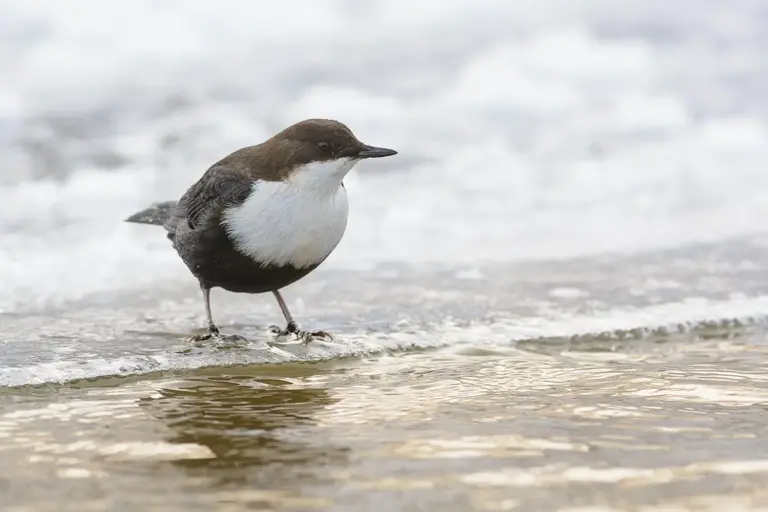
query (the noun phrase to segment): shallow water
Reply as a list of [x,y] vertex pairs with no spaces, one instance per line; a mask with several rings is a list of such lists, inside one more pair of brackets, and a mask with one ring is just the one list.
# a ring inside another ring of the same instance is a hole
[[768,506],[768,421],[767,332],[762,329],[728,329],[712,334],[673,335],[622,343],[585,337],[576,342],[528,343],[482,350],[449,348],[332,362],[221,368],[157,375],[150,379],[103,379],[66,386],[4,391],[0,428],[2,466],[0,480],[6,510],[249,510],[655,510],[742,510]]

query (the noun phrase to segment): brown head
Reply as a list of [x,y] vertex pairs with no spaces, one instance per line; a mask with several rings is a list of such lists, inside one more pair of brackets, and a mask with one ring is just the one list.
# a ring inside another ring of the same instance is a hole
[[398,153],[394,150],[371,146],[359,141],[347,126],[338,121],[322,119],[308,119],[289,126],[261,144],[237,151],[220,163],[233,163],[245,166],[254,177],[273,181],[277,180],[332,181],[336,180],[340,183],[343,178],[356,163],[363,159],[391,156]]

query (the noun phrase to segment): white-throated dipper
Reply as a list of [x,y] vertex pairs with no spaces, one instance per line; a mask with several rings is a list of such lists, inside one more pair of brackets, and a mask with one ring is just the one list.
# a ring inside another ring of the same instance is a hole
[[359,141],[347,126],[335,120],[309,119],[294,124],[260,144],[239,149],[211,166],[198,181],[187,190],[180,200],[158,203],[130,217],[125,221],[163,226],[176,251],[199,282],[202,290],[209,332],[197,340],[221,336],[211,316],[210,290],[215,287],[238,293],[273,293],[287,322],[285,329],[277,331],[279,335],[295,334],[307,341],[314,336],[330,336],[323,331],[307,332],[299,329],[280,293],[281,289],[299,280],[315,269],[330,255],[342,238],[347,225],[348,205],[343,178],[361,159],[383,157],[398,154],[394,150],[370,146]]

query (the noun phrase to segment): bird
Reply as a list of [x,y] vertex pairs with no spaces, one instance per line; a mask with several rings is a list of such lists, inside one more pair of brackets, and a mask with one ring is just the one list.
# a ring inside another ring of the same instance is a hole
[[230,292],[250,294],[273,293],[286,323],[286,328],[272,327],[277,337],[293,334],[306,342],[317,337],[333,338],[328,332],[301,330],[282,297],[281,290],[306,276],[324,262],[341,241],[346,229],[349,210],[344,178],[360,160],[393,156],[397,151],[362,143],[344,123],[332,119],[305,119],[289,126],[261,143],[236,150],[210,166],[196,182],[189,187],[179,200],[158,202],[126,218],[125,222],[162,226],[178,255],[198,282],[202,293],[208,328],[207,333],[193,337],[197,340],[226,339],[214,321],[211,309],[211,290],[217,287]]

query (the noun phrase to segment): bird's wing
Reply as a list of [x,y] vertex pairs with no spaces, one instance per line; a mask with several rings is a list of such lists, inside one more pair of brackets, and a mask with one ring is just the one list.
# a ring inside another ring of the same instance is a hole
[[182,200],[180,205],[183,209],[189,227],[194,230],[197,226],[207,220],[218,220],[225,208],[242,204],[250,194],[253,186],[253,179],[243,172],[227,166],[214,166],[207,171],[200,180],[189,189]]

